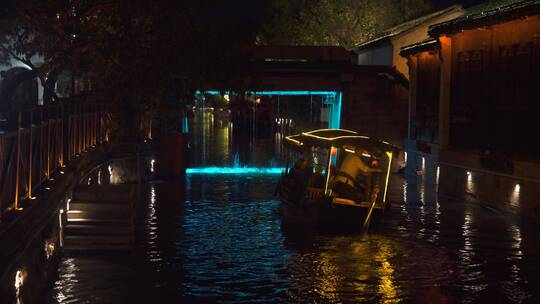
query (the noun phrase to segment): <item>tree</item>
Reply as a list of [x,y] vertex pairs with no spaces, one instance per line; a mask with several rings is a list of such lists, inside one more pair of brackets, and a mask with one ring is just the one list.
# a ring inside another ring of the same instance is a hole
[[208,82],[218,82],[229,83],[242,78],[245,46],[253,43],[260,19],[258,12],[262,6],[249,0],[236,1],[232,5],[228,1],[172,0],[150,1],[116,0],[74,0],[70,1],[52,0],[17,0],[20,15],[31,28],[37,32],[35,50],[44,55],[44,70],[65,69],[92,77],[94,93],[99,99],[108,101],[125,112],[131,113],[129,117],[139,117],[143,112],[161,110],[166,114],[183,110],[182,101],[190,99],[194,91]]
[[4,6],[0,7],[0,64],[7,67],[18,66],[24,66],[8,79],[4,79],[0,96],[1,101],[0,110],[6,112],[14,110],[17,106],[12,103],[12,99],[17,89],[21,83],[39,77],[43,84],[45,81],[45,76],[39,68],[39,55],[35,47],[36,35],[32,29],[18,13],[18,5],[14,2],[7,2]]
[[302,0],[296,1],[274,0],[271,13],[267,18],[267,21],[256,41],[261,44],[318,45],[335,45],[351,49],[358,44],[373,38],[379,33],[390,27],[425,13],[430,10],[430,6],[426,0],[381,0],[377,1],[363,0]]

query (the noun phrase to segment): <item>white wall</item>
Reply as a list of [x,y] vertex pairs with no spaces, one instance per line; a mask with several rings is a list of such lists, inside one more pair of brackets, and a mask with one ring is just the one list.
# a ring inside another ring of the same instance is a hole
[[364,49],[358,52],[358,65],[386,65],[393,66],[393,48],[391,44],[387,43],[377,47]]

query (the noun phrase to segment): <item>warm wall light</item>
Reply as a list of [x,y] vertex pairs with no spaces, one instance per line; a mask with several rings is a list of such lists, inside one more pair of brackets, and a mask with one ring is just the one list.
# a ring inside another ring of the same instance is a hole
[[48,259],[54,254],[55,248],[55,243],[50,241],[46,241],[44,247],[45,254],[47,259]]
[[15,275],[15,280],[14,285],[16,292],[16,294],[17,298],[20,294],[20,291],[22,287],[24,284],[25,277],[25,273],[24,270],[17,270],[16,274]]
[[62,219],[62,215],[64,212],[63,208],[62,210],[61,208],[59,211],[59,229],[60,227],[59,235],[60,247],[63,247],[63,230]]
[[519,193],[520,191],[520,184],[518,184],[520,183],[516,184],[514,188],[514,192]]
[[150,172],[154,172],[154,169],[155,159],[151,159],[150,162]]

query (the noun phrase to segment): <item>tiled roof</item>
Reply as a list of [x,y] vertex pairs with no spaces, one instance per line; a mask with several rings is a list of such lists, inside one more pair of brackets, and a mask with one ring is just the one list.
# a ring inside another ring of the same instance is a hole
[[401,48],[400,55],[404,57],[420,52],[425,51],[432,50],[438,47],[439,44],[437,39],[429,38],[428,39],[409,45],[405,46]]
[[461,5],[454,5],[441,10],[437,11],[403,23],[389,29],[383,32],[375,38],[366,42],[360,44],[355,47],[358,49],[362,49],[374,45],[387,39],[393,37],[416,27],[429,20],[440,16],[455,10],[462,10]]
[[434,37],[438,36],[445,33],[449,33],[465,29],[475,28],[475,27],[488,25],[518,18],[523,16],[532,15],[536,15],[540,13],[540,0],[493,0],[467,9],[467,14],[452,20],[434,25],[430,27],[429,34]]

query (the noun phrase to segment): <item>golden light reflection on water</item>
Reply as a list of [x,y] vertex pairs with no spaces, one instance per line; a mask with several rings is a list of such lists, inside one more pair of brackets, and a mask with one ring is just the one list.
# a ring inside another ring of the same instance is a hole
[[317,278],[316,287],[316,292],[322,297],[329,302],[334,303],[340,302],[339,300],[338,291],[342,278],[338,275],[340,272],[337,266],[333,264],[333,260],[335,260],[335,257],[328,253],[322,252],[319,263],[319,273],[321,275]]
[[[394,276],[395,269],[390,260],[393,255],[393,251],[388,240],[380,239],[373,243],[364,241],[356,242],[351,245],[352,256],[357,258],[355,276],[355,281],[354,288],[360,297],[373,286],[369,276],[375,276],[378,283],[376,287],[377,291],[378,297],[382,303],[394,303],[399,302],[397,289],[400,287],[396,284]],[[372,268],[375,263],[376,268]],[[375,262],[373,264],[370,259]]]
[[378,290],[382,298],[382,303],[396,303],[400,301],[397,298],[397,287],[394,281],[394,273],[395,271],[393,265],[388,261],[391,256],[391,250],[389,245],[385,242],[381,242],[378,251],[375,255],[375,260],[379,262],[380,266],[377,270],[379,277],[379,283]]
[[[357,302],[374,301],[378,303],[395,303],[400,301],[398,293],[399,287],[395,280],[396,268],[391,260],[395,253],[396,248],[392,247],[392,241],[382,238],[371,239],[369,236],[364,239],[341,245],[341,240],[337,240],[334,244],[318,254],[306,254],[301,257],[302,270],[309,270],[305,272],[299,272],[291,276],[296,282],[309,288],[300,294],[300,298],[304,298],[309,294],[316,294],[318,300],[312,299],[315,303],[339,303],[352,301]],[[311,266],[305,268],[306,264]],[[314,271],[309,271],[310,267]]]

